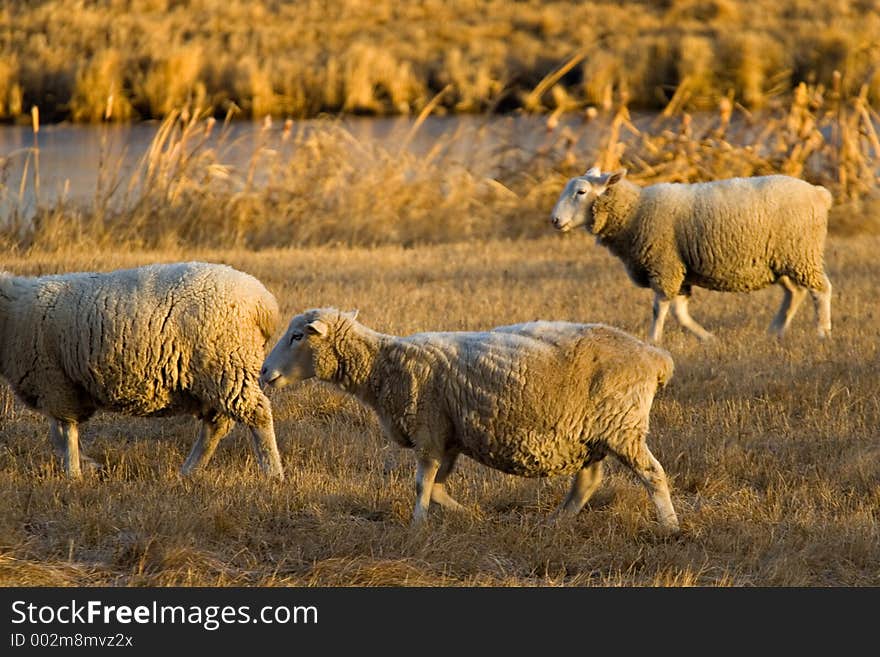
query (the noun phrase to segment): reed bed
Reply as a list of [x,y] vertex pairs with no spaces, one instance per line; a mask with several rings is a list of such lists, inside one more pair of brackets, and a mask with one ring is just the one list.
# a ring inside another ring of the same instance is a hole
[[[880,226],[878,115],[869,102],[867,85],[851,96],[844,93],[837,75],[830,86],[800,84],[791,99],[755,114],[726,96],[714,113],[685,111],[685,93],[677,94],[660,114],[633,116],[626,105],[609,114],[549,114],[531,144],[510,142],[518,117],[486,117],[485,121],[441,132],[423,151],[408,147],[437,103],[428,106],[399,141],[382,143],[358,138],[338,119],[278,123],[267,117],[248,138],[233,138],[231,111],[219,122],[206,109],[175,109],[164,119],[135,171],[124,178],[110,156],[101,157],[97,186],[89,202],[74,202],[64,195],[44,201],[39,188],[39,122],[34,116],[34,145],[0,159],[0,200],[10,211],[0,225],[0,245],[7,250],[78,248],[86,244],[146,248],[177,246],[261,248],[326,244],[364,245],[448,242],[494,237],[509,238],[534,237],[546,231],[546,217],[566,179],[595,164],[607,170],[624,165],[639,183],[700,181],[727,177],[785,173],[828,187],[836,198],[831,230],[842,232],[876,232]],[[24,158],[19,179],[10,180],[12,158]],[[36,201],[35,213],[26,206],[27,190]],[[232,164],[228,156],[234,150],[247,155]]]
[[[730,92],[752,110],[793,91],[801,81],[830,85],[834,70],[842,71],[844,90],[852,95],[866,81],[874,103],[880,93],[879,0],[838,0],[830,4],[804,0],[594,0],[586,3],[573,0],[426,0],[402,3],[391,0],[256,0],[7,0],[0,11],[0,120],[26,120],[32,105],[38,105],[47,120],[70,119],[83,122],[163,117],[187,103],[209,107],[218,119],[233,105],[247,117],[305,117],[328,113],[393,114],[418,113],[448,84],[451,88],[436,108],[441,112],[476,112],[522,108],[537,111],[593,105],[607,110],[620,103],[643,108],[662,108],[686,80],[689,109],[711,109]],[[533,94],[536,85],[576,52],[581,56],[541,94]]]

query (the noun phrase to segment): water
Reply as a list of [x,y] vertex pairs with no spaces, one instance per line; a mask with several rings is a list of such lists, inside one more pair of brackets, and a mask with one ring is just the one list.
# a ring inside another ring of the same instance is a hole
[[[51,206],[61,199],[84,205],[94,200],[97,193],[115,181],[123,181],[115,196],[120,197],[149,147],[159,127],[159,122],[145,122],[127,125],[83,125],[61,124],[43,126],[35,136],[30,126],[0,126],[0,223],[14,210],[30,217],[37,206]],[[502,148],[537,150],[557,137],[547,131],[545,118],[525,115],[487,117],[467,116],[429,117],[410,138],[415,119],[411,117],[367,118],[345,118],[340,121],[360,144],[375,144],[393,151],[402,148],[419,155],[427,154],[443,137],[448,137],[451,151],[446,155],[468,167],[488,157],[489,152]],[[276,149],[282,144],[283,123],[275,122],[269,129],[273,134],[265,135],[263,124],[241,122],[230,125],[230,133],[220,143],[221,126],[216,125],[209,145],[218,147],[221,162],[239,170],[245,168],[262,139]],[[312,120],[295,123],[294,130],[308,130],[327,123]],[[565,119],[573,129],[583,132],[581,120],[573,117]],[[37,159],[39,163],[38,179],[34,174]]]
[[[42,126],[36,137],[29,126],[0,126],[0,225],[15,213],[30,217],[38,206],[47,207],[63,200],[79,205],[88,205],[103,194],[113,182],[121,183],[113,198],[120,201],[159,128],[158,121],[124,125],[83,125],[61,124]],[[445,144],[444,164],[457,163],[482,175],[494,175],[483,163],[498,162],[497,151],[507,149],[533,154],[559,143],[565,133],[576,145],[576,154],[593,152],[601,136],[606,134],[611,117],[603,116],[593,122],[584,122],[578,114],[563,117],[554,131],[547,131],[547,117],[515,114],[501,116],[471,115],[431,116],[414,132],[414,117],[349,117],[339,120],[361,147],[379,146],[394,154],[400,148],[420,156],[427,154],[439,144]],[[294,147],[295,140],[282,140],[283,122],[277,121],[267,128],[262,123],[234,122],[221,140],[222,126],[215,125],[208,146],[217,148],[219,161],[243,177],[256,150],[263,143],[277,150],[282,162],[287,150]],[[633,115],[633,122],[641,129],[652,131],[657,115],[652,113]],[[307,120],[294,123],[294,133],[326,127],[327,120]],[[716,120],[715,114],[695,119],[695,123]],[[258,168],[254,179],[258,185],[263,174]],[[38,178],[35,173],[37,158],[39,163]]]

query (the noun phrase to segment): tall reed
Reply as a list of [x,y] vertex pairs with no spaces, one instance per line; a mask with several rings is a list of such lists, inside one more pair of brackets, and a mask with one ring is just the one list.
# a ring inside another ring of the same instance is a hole
[[[76,204],[64,198],[40,204],[32,218],[23,207],[14,208],[0,235],[6,249],[52,249],[96,242],[140,247],[189,246],[262,248],[291,245],[451,242],[491,236],[514,238],[539,235],[546,230],[546,215],[567,178],[594,164],[606,170],[624,166],[638,183],[701,181],[727,177],[785,173],[827,186],[835,196],[834,226],[847,231],[878,230],[880,147],[876,128],[880,117],[869,103],[866,85],[855,95],[846,95],[840,86],[800,85],[790,101],[753,114],[730,97],[722,98],[715,112],[693,114],[683,110],[682,95],[677,93],[663,112],[651,116],[633,115],[625,105],[607,116],[552,114],[538,142],[510,143],[516,119],[495,117],[441,134],[417,151],[409,145],[446,92],[439,94],[395,146],[357,138],[340,120],[296,123],[288,120],[280,129],[268,117],[252,135],[233,138],[232,110],[219,126],[207,110],[174,109],[161,124],[136,170],[126,179],[119,178],[120,167],[102,161],[98,187],[91,204]],[[28,167],[38,154],[37,142],[27,155],[18,198],[24,199]],[[228,157],[234,149],[240,154],[235,165]]]
[[[639,0],[554,1],[452,0],[401,3],[357,0],[282,2],[271,0],[181,0],[173,2],[85,2],[80,0],[8,1],[0,21],[0,119],[24,118],[31,104],[40,104],[46,121],[65,118],[88,122],[100,121],[108,96],[117,104],[111,120],[162,117],[186,103],[208,107],[219,119],[233,103],[249,117],[260,119],[265,115],[301,117],[340,112],[379,114],[417,114],[445,85],[453,85],[438,109],[449,112],[481,112],[489,109],[551,111],[563,104],[662,108],[681,85],[688,84],[687,109],[709,110],[731,91],[742,104],[754,110],[795,89],[801,81],[830,85],[834,69],[843,72],[844,92],[855,95],[864,81],[875,104],[880,94],[880,4],[875,0],[842,0],[832,3],[791,0],[680,0],[650,3]],[[577,53],[584,55],[536,98],[535,84]]]

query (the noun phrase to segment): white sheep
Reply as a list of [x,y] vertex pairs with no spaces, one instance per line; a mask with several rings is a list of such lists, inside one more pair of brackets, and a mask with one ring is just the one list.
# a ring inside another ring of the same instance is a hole
[[417,457],[415,525],[424,519],[431,501],[449,508],[460,508],[444,488],[459,453],[503,472],[530,477],[574,473],[572,487],[557,512],[577,514],[602,480],[602,459],[610,453],[634,472],[650,493],[664,529],[675,530],[678,526],[664,471],[645,443],[653,394],[672,376],[673,364],[670,354],[605,325],[539,322],[500,327],[486,332],[421,333],[403,338],[378,333],[357,322],[354,314],[331,309],[312,309],[293,318],[285,334],[269,354],[261,371],[261,383],[275,387],[314,377],[335,384],[374,409],[387,435],[401,446],[415,448]]
[[50,439],[71,478],[81,475],[81,463],[95,463],[79,452],[78,426],[100,409],[138,416],[192,414],[202,420],[201,430],[181,471],[186,474],[206,464],[235,420],[249,426],[255,453],[263,471],[280,478],[283,473],[274,433],[270,402],[259,388],[258,377],[267,342],[277,326],[279,315],[277,301],[256,278],[226,266],[196,262],[149,266],[106,273],[76,273],[24,278],[0,271],[0,374],[25,404],[50,418]]
[[659,343],[669,307],[681,326],[705,341],[713,336],[689,316],[687,305],[693,286],[728,292],[747,292],[778,283],[784,290],[783,302],[769,329],[781,337],[790,324],[808,289],[814,301],[819,337],[828,337],[831,331],[830,304],[832,288],[823,264],[828,212],[832,199],[827,189],[787,176],[777,175],[688,184],[658,184],[642,188],[624,179],[626,170],[604,174],[596,167],[568,181],[551,214],[552,225],[563,232],[582,225],[597,237],[597,241],[622,260],[634,284],[654,290],[653,321],[649,338]]

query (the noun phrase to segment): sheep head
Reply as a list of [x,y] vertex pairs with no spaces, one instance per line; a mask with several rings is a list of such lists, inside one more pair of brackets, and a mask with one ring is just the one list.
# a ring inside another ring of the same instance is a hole
[[341,328],[355,319],[358,311],[344,312],[331,308],[324,309],[312,309],[294,317],[291,321],[286,332],[275,345],[265,360],[260,375],[260,384],[264,386],[279,387],[315,377],[324,380],[333,380],[339,367],[338,353],[334,346],[334,342]]
[[591,209],[594,201],[626,176],[626,169],[604,173],[596,166],[587,171],[584,175],[572,178],[568,181],[551,213],[551,223],[558,231],[565,232],[577,227],[585,226],[587,230],[595,234],[602,227],[593,225],[593,220]]

